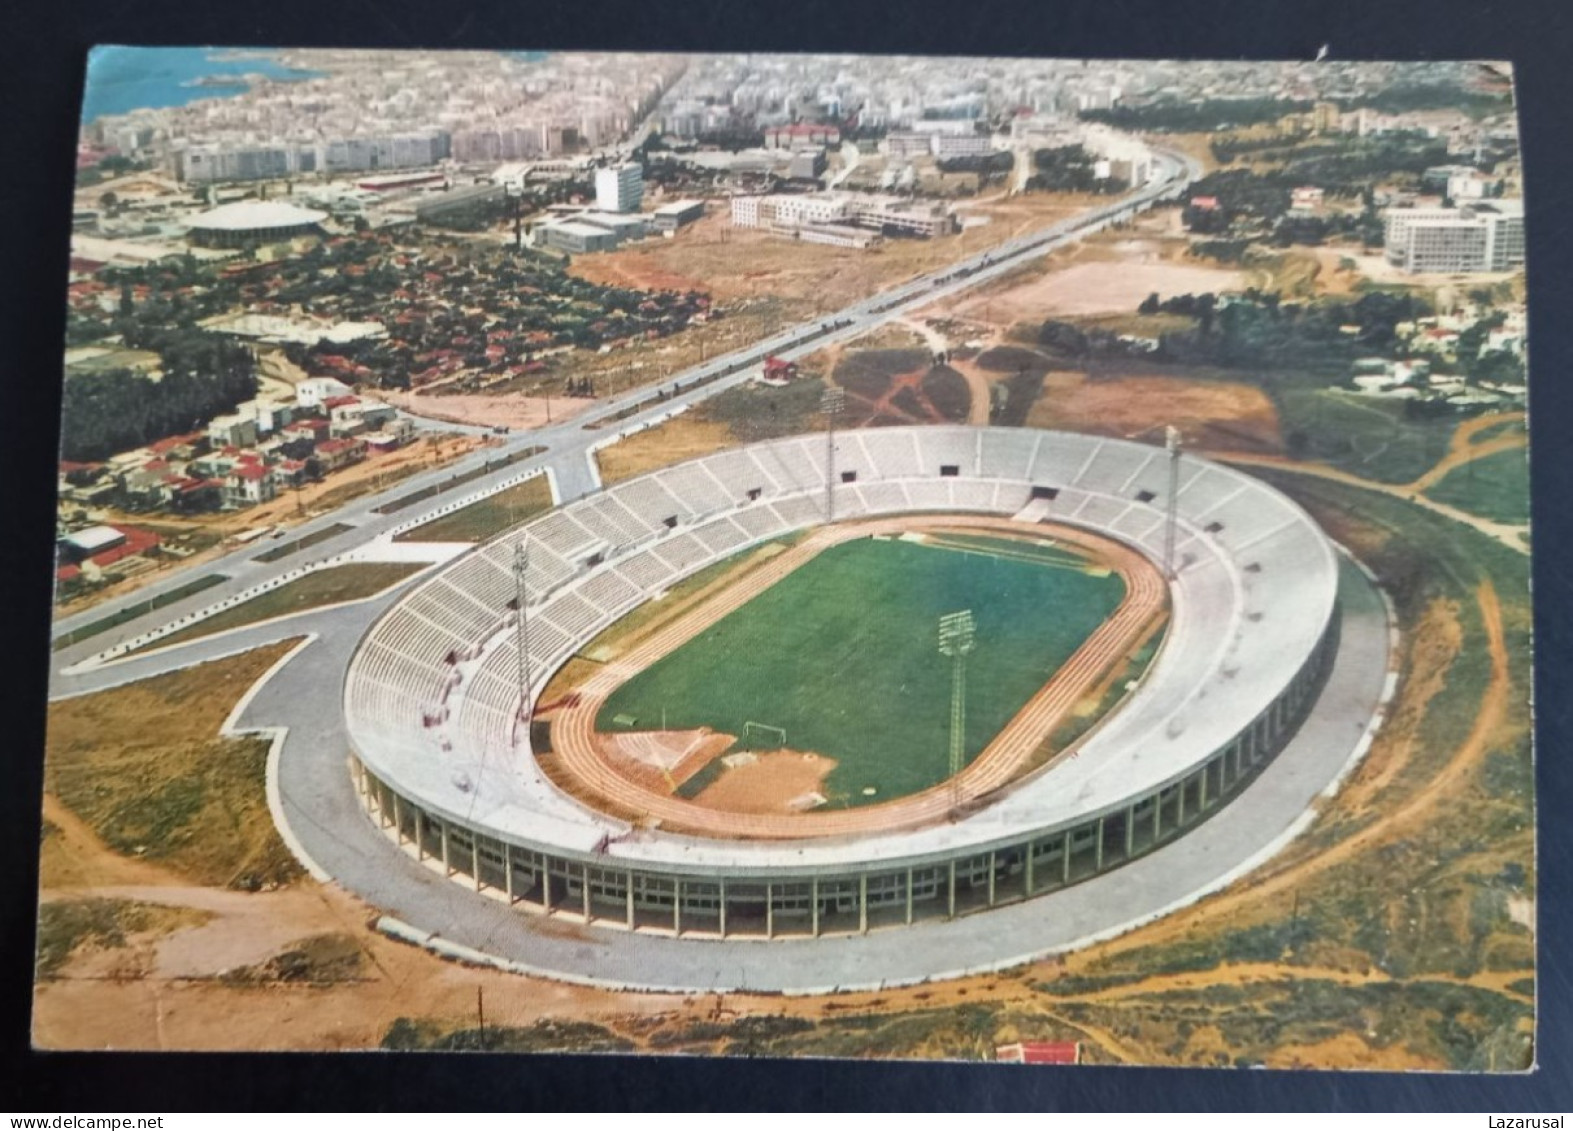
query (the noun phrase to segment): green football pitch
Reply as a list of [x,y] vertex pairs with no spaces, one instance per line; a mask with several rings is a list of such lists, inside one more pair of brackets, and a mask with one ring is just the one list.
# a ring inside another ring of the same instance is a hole
[[951,661],[938,652],[937,621],[942,614],[970,608],[976,620],[976,646],[967,661],[965,752],[969,762],[1121,602],[1125,583],[1062,547],[1018,540],[946,535],[923,541],[866,538],[834,545],[614,691],[597,718],[600,730],[702,727],[741,736],[748,721],[784,729],[791,749],[817,752],[838,760],[825,789],[832,806],[871,804],[919,791],[947,778]]

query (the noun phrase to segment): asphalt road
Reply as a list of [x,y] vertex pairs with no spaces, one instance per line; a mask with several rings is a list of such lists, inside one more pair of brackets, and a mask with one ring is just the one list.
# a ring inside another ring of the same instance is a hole
[[[975,286],[1178,192],[1198,173],[1193,163],[1170,154],[1170,176],[1087,216],[1066,221],[865,299],[817,322],[795,326],[733,354],[715,358],[674,378],[681,390],[654,401],[648,387],[601,403],[573,420],[509,436],[504,446],[419,475],[295,528],[291,540],[339,523],[350,528],[276,564],[255,561],[270,544],[253,544],[196,569],[173,572],[136,593],[57,622],[55,635],[141,603],[206,572],[224,573],[230,580],[53,654],[52,697],[97,691],[297,635],[314,638],[251,694],[238,725],[282,734],[275,761],[279,806],[294,844],[345,887],[411,925],[526,969],[606,984],[674,989],[812,990],[896,984],[1007,966],[1126,930],[1214,891],[1279,849],[1303,824],[1315,798],[1335,785],[1363,748],[1388,683],[1389,626],[1381,597],[1352,566],[1345,569],[1343,634],[1333,673],[1309,721],[1243,795],[1180,840],[1135,862],[1061,892],[948,922],[923,922],[911,928],[799,942],[675,940],[603,927],[551,926],[448,881],[394,848],[362,813],[347,767],[339,684],[363,632],[415,579],[370,600],[306,612],[66,675],[61,673],[107,646],[308,563],[347,552],[452,500],[537,469],[549,472],[558,503],[598,489],[591,447],[621,430],[645,426],[752,377],[762,356],[798,357]],[[534,445],[544,452],[389,516],[375,513],[379,505]]]
[[930,303],[969,290],[1108,225],[1114,217],[1130,215],[1179,192],[1200,172],[1193,160],[1169,153],[1167,179],[1145,186],[1093,212],[1062,221],[861,300],[823,318],[789,327],[765,340],[699,364],[659,386],[670,395],[653,401],[654,389],[647,386],[607,400],[571,420],[509,435],[501,447],[477,452],[446,467],[418,474],[289,530],[289,541],[341,524],[349,527],[302,552],[269,564],[256,558],[279,542],[250,544],[195,568],[175,570],[131,593],[55,621],[54,637],[151,600],[201,575],[218,573],[228,580],[53,653],[51,697],[78,691],[77,681],[60,673],[118,643],[311,562],[342,554],[413,518],[442,506],[453,496],[439,494],[421,504],[383,516],[375,512],[383,503],[430,486],[438,486],[496,459],[536,446],[546,449],[538,455],[465,483],[461,493],[479,492],[532,469],[549,470],[558,504],[599,489],[592,445],[619,431],[645,426],[753,377],[763,356],[800,357],[833,343],[860,337],[877,326]]

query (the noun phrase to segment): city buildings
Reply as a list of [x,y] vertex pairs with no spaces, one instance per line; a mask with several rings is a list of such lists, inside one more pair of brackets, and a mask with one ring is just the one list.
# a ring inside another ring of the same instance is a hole
[[657,207],[652,214],[653,229],[659,232],[672,232],[703,217],[705,210],[704,200],[681,200]]
[[947,205],[938,202],[914,201],[872,194],[820,193],[812,194],[784,194],[732,197],[731,215],[734,226],[771,229],[814,242],[836,243],[841,246],[866,246],[867,241],[853,234],[856,229],[870,230],[884,235],[932,238],[956,231],[956,218]]
[[643,196],[643,180],[641,167],[636,164],[629,163],[597,170],[595,178],[596,201],[598,210],[617,213],[637,211]]
[[1466,273],[1509,270],[1524,263],[1524,230],[1522,201],[1517,198],[1478,202],[1462,208],[1427,208],[1389,209],[1385,214],[1385,245],[1387,262],[1409,273]]

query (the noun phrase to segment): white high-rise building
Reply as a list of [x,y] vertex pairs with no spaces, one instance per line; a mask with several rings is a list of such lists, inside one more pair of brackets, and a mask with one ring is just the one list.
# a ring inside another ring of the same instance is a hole
[[1457,273],[1512,270],[1524,261],[1524,228],[1522,200],[1515,199],[1483,201],[1461,209],[1441,208],[1390,209],[1386,214],[1385,249],[1388,262],[1410,273]]
[[606,212],[630,212],[638,210],[642,197],[642,170],[639,164],[629,163],[597,170],[595,180],[597,209]]

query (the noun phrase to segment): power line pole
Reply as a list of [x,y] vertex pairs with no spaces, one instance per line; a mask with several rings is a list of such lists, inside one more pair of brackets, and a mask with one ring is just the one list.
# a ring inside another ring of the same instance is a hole
[[953,806],[959,804],[960,787],[957,779],[963,767],[965,752],[965,659],[975,646],[975,624],[972,611],[968,609],[940,616],[938,624],[938,643],[940,653],[952,659],[952,690],[950,711],[949,758],[949,776],[953,797]]
[[827,523],[833,521],[833,494],[835,481],[834,462],[834,428],[837,415],[845,408],[845,389],[836,385],[830,385],[823,391],[821,399],[821,410],[826,418],[826,431],[827,443],[826,454],[825,519]]

